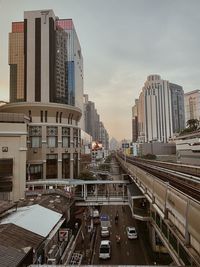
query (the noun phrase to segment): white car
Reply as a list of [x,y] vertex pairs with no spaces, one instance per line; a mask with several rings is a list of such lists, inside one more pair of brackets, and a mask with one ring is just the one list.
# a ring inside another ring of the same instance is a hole
[[128,227],[126,228],[128,239],[137,239],[138,237],[137,232],[135,228],[136,227]]
[[102,240],[100,244],[99,254],[99,258],[102,259],[109,259],[111,256],[111,241],[107,240]]
[[108,227],[104,226],[102,226],[101,229],[101,237],[106,237],[110,236],[110,232]]

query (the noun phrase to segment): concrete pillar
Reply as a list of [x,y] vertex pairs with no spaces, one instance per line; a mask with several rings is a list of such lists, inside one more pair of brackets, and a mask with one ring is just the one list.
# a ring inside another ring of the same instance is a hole
[[43,179],[46,179],[46,160],[47,159],[43,160]]
[[98,196],[98,188],[96,183],[95,185],[95,191],[94,191],[96,199]]
[[84,200],[88,199],[87,198],[87,186],[88,185],[84,184]]
[[81,185],[81,197],[84,197],[84,185]]
[[70,153],[70,179],[73,179],[74,177],[74,173],[73,169],[74,165],[73,153]]
[[80,152],[78,152],[78,173],[77,171],[79,177],[80,171],[80,159],[81,161],[80,156]]
[[57,177],[58,179],[62,179],[63,178],[62,175],[62,159],[58,159],[58,170]]

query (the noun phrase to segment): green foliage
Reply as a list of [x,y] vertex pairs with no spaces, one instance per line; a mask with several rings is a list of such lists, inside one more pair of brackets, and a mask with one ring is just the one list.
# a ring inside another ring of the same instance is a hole
[[152,154],[148,153],[150,154],[143,155],[141,158],[145,159],[154,160],[156,159],[156,155]]
[[191,119],[186,122],[187,128],[183,129],[180,133],[180,135],[187,134],[187,133],[191,133],[199,129],[200,121],[197,119]]
[[99,165],[99,170],[108,171],[110,170],[110,166],[107,164],[102,163],[102,164]]
[[81,172],[80,173],[78,178],[82,180],[96,180],[96,179],[93,175],[92,173],[87,170],[85,170]]
[[105,163],[110,163],[112,158],[112,155],[110,155],[106,158]]

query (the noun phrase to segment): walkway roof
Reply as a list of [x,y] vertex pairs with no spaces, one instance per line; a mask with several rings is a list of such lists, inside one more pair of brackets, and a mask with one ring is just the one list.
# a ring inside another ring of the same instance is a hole
[[75,185],[76,187],[76,185],[93,184],[91,185],[98,184],[126,184],[131,182],[124,180],[89,180],[71,179],[46,179],[44,180],[32,181],[28,181],[27,180],[26,185],[62,185],[66,185],[70,186]]

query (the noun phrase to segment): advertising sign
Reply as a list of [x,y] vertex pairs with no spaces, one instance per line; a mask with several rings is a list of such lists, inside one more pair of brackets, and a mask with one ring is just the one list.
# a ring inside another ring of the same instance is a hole
[[69,231],[68,233],[69,229],[67,228],[63,228],[59,230],[59,240],[60,242],[67,241],[68,241],[68,239]]

